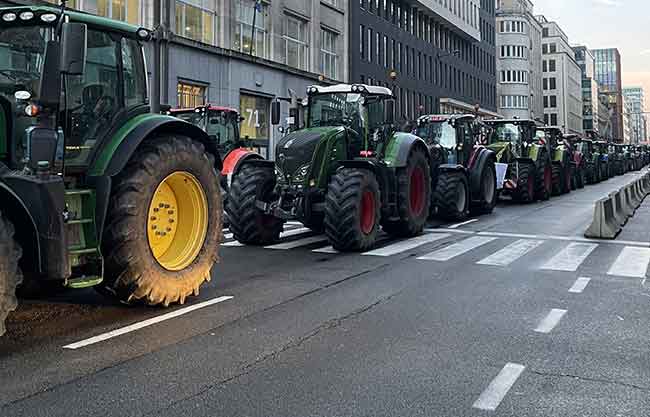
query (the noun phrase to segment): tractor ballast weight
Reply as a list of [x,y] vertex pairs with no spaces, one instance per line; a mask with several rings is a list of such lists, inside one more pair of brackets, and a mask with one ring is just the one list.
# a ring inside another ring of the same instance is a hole
[[226,207],[231,229],[236,239],[245,244],[267,244],[278,239],[285,220],[296,219],[315,231],[324,231],[333,247],[343,251],[367,250],[375,244],[380,224],[387,233],[402,236],[411,236],[422,232],[428,214],[431,194],[430,161],[424,141],[411,134],[396,132],[394,128],[394,97],[389,89],[377,86],[340,84],[332,86],[310,86],[307,91],[304,127],[290,132],[276,143],[275,162],[253,161],[243,163],[240,174],[234,179]]
[[432,176],[434,188],[432,207],[434,214],[449,220],[462,220],[471,211],[481,214],[492,213],[498,198],[495,166],[496,160],[496,153],[482,145],[483,139],[488,133],[489,128],[480,122],[476,116],[467,114],[465,115],[424,115],[417,119],[415,134],[426,142],[431,161]]
[[45,280],[72,288],[93,287],[125,303],[140,301],[152,305],[182,302],[190,295],[197,294],[216,260],[221,229],[221,195],[218,172],[222,166],[218,151],[204,132],[193,125],[169,116],[151,113],[147,97],[147,78],[142,44],[152,39],[150,31],[121,22],[55,7],[30,6],[0,8],[0,35],[10,51],[25,58],[10,61],[0,80],[0,123],[0,248],[14,254],[12,259],[0,259],[0,333],[4,332],[4,318],[15,306],[16,287],[23,281],[21,291],[29,292]]

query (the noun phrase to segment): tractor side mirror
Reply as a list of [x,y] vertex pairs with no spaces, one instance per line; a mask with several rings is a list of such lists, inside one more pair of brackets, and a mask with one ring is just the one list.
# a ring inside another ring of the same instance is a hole
[[42,73],[40,79],[40,95],[39,102],[43,107],[56,108],[60,99],[60,94],[61,74],[60,69],[61,47],[59,41],[47,41]]
[[61,68],[62,73],[68,75],[83,75],[85,71],[86,56],[87,50],[87,28],[86,24],[65,22],[62,27],[62,45]]
[[272,125],[276,126],[280,124],[280,116],[281,110],[279,101],[276,100],[272,102],[271,107],[271,121]]
[[384,115],[384,119],[386,124],[394,124],[395,120],[395,104],[394,100],[386,100],[385,103],[384,110],[385,114]]

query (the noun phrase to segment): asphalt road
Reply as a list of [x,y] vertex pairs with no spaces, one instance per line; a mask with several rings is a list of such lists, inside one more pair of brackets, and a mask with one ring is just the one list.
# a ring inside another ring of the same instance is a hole
[[238,247],[227,240],[211,283],[188,305],[167,310],[111,304],[91,290],[62,292],[40,300],[26,300],[11,318],[8,334],[0,342],[0,416],[371,416],[650,416],[650,290],[644,282],[650,257],[650,198],[637,212],[617,241],[590,241],[581,237],[592,214],[594,201],[632,180],[637,174],[629,174],[546,202],[523,206],[502,202],[493,215],[481,217],[461,225],[432,223],[424,236],[404,241],[383,240],[378,251],[362,255],[329,253],[325,240],[290,224],[280,246],[273,248]]

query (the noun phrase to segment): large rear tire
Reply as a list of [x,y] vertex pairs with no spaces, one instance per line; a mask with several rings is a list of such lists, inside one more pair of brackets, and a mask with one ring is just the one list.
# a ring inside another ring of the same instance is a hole
[[538,171],[537,180],[536,198],[542,201],[546,201],[550,199],[552,192],[553,181],[552,180],[552,167],[548,161],[544,163],[543,168]]
[[466,175],[461,172],[443,172],[439,174],[438,180],[434,194],[434,204],[436,208],[437,215],[445,220],[454,221],[464,220],[468,216],[470,201],[469,184]]
[[382,221],[383,230],[388,234],[399,237],[409,237],[414,236],[422,232],[426,223],[430,211],[431,199],[431,173],[428,161],[424,153],[420,150],[414,149],[411,153],[408,159],[406,168],[400,169],[397,173],[398,187],[398,208],[400,220],[394,221]]
[[121,173],[114,179],[102,246],[105,257],[105,278],[100,292],[111,294],[124,303],[140,301],[153,305],[183,304],[187,296],[198,295],[200,286],[210,279],[211,269],[217,260],[222,227],[222,206],[219,176],[215,170],[214,157],[206,152],[202,143],[180,135],[160,135],[144,142]]
[[479,189],[480,195],[480,200],[473,205],[472,212],[479,214],[489,214],[493,212],[498,200],[496,170],[493,162],[488,162],[484,167],[481,176],[481,180]]
[[21,248],[14,239],[15,230],[12,224],[0,212],[0,337],[6,332],[5,321],[9,313],[15,310],[17,306],[16,288],[22,281],[23,276],[18,264],[22,254]]
[[230,222],[230,229],[235,239],[244,244],[257,245],[266,245],[278,240],[283,228],[283,220],[264,213],[256,206],[256,201],[271,202],[276,199],[274,192],[276,181],[275,173],[272,167],[260,166],[245,164],[231,183],[231,188],[226,208]]
[[371,249],[375,244],[379,230],[381,211],[381,202],[380,189],[374,174],[366,170],[349,168],[345,168],[338,171],[332,178],[328,187],[325,206],[325,233],[334,249],[345,252],[354,251],[365,251]]
[[518,167],[517,188],[514,192],[513,196],[515,201],[526,204],[533,203],[535,200],[535,189],[536,185],[535,168],[534,163],[519,162]]
[[562,171],[563,185],[562,190],[562,194],[567,194],[571,192],[572,188],[572,182],[573,176],[572,172],[571,165],[570,163],[566,163]]
[[578,167],[576,171],[577,183],[577,187],[578,189],[582,189],[584,188],[586,183],[587,183],[586,178],[586,169],[584,165],[579,167]]
[[553,163],[552,168],[553,188],[552,195],[555,196],[561,195],[563,193],[563,189],[564,179],[562,166],[558,163]]

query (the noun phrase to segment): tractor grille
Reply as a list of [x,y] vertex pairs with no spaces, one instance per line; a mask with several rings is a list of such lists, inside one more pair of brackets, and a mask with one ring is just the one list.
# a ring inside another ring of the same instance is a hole
[[310,163],[314,152],[322,136],[322,131],[315,131],[307,130],[292,133],[281,139],[276,146],[276,164],[282,173],[289,174],[293,174],[302,166]]

